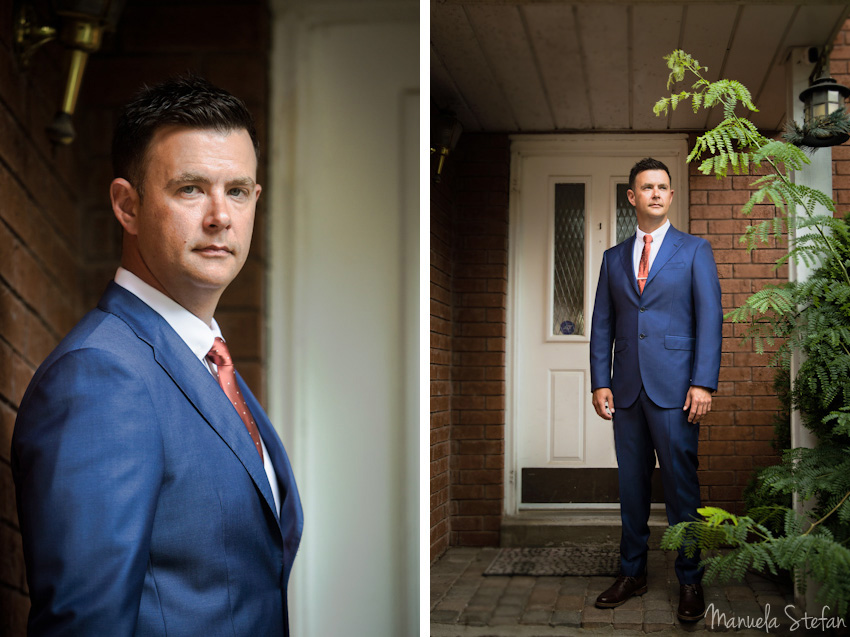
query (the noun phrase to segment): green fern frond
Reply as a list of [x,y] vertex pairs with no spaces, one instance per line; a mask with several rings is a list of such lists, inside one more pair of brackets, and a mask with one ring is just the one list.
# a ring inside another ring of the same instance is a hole
[[693,112],[696,113],[698,112],[702,104],[702,97],[703,97],[701,93],[694,93],[691,95]]
[[742,306],[726,314],[724,318],[735,322],[749,322],[755,317],[770,314],[781,316],[795,314],[797,310],[793,286],[789,284],[769,285],[750,296]]
[[670,102],[670,99],[665,97],[658,100],[653,107],[653,112],[655,116],[665,116],[667,115]]
[[697,512],[705,518],[705,523],[711,526],[718,526],[726,522],[731,522],[737,526],[737,516],[728,512],[721,508],[717,507],[703,507],[697,509]]
[[836,411],[831,412],[826,416],[823,419],[824,424],[828,424],[834,421],[835,423],[832,428],[834,433],[838,435],[850,436],[850,407],[845,406]]

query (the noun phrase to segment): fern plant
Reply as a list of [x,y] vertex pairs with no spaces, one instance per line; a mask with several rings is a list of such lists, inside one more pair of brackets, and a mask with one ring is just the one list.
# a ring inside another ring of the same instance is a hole
[[691,55],[679,50],[665,57],[670,70],[668,89],[691,76],[691,88],[658,100],[653,112],[662,116],[689,100],[693,109],[722,107],[723,121],[697,139],[687,162],[699,161],[699,172],[721,179],[732,173],[755,174],[750,198],[741,211],[748,215],[758,206],[771,205],[773,216],[748,227],[741,239],[750,251],[763,244],[788,242],[788,252],[776,262],[776,268],[790,260],[815,268],[808,280],[767,286],[750,296],[743,305],[726,315],[726,319],[747,325],[745,340],[751,340],[760,354],[776,344],[770,363],[788,371],[792,351],[802,352],[804,361],[791,382],[791,402],[802,414],[804,424],[818,435],[817,447],[786,450],[779,464],[760,471],[754,484],[762,501],[779,501],[793,493],[815,505],[804,518],[785,505],[759,506],[741,517],[716,508],[699,509],[704,519],[677,525],[667,530],[662,543],[663,548],[708,549],[731,546],[731,551],[705,559],[707,581],[740,578],[747,569],[790,570],[803,589],[809,576],[821,584],[817,598],[843,616],[850,613],[850,486],[850,258],[850,223],[847,217],[836,217],[836,204],[823,192],[793,182],[790,173],[810,162],[805,152],[791,143],[764,137],[745,114],[757,111],[747,87],[733,80],[707,81],[702,73],[706,70]]
[[782,515],[784,535],[776,535],[765,525],[748,516],[737,516],[719,508],[705,507],[698,510],[704,520],[677,524],[666,531],[661,544],[663,549],[677,549],[684,545],[686,553],[693,556],[697,546],[707,550],[732,547],[727,551],[714,553],[703,560],[706,584],[715,581],[741,580],[748,570],[769,571],[775,575],[781,569],[793,572],[797,583],[804,591],[809,577],[821,583],[817,596],[819,602],[830,607],[840,616],[846,616],[850,610],[850,549],[835,540],[831,532],[821,524],[823,519],[807,523],[791,509],[775,507],[774,515]]

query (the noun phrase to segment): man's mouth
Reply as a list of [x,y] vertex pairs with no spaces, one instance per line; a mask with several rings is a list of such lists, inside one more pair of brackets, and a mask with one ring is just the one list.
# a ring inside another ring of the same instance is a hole
[[226,246],[214,244],[209,245],[193,249],[194,251],[209,256],[226,256],[232,254],[232,250]]

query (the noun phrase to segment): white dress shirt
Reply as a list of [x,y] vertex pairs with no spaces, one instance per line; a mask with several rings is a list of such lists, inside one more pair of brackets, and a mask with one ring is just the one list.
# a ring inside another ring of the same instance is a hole
[[[650,245],[650,251],[647,272],[651,272],[652,265],[670,226],[669,219],[664,224],[653,232],[649,233],[652,237],[652,241]],[[644,246],[644,237],[646,233],[637,228],[633,254],[633,261],[635,277],[637,278],[639,270],[639,265]]]
[[[154,288],[126,269],[119,267],[114,278],[115,283],[136,296],[165,320],[218,381],[216,365],[205,357],[212,347],[216,337],[224,338],[217,323],[213,317],[211,325],[207,325],[199,318],[173,300]],[[264,467],[273,496],[278,516],[280,515],[280,495],[275,471],[264,442],[261,437]]]

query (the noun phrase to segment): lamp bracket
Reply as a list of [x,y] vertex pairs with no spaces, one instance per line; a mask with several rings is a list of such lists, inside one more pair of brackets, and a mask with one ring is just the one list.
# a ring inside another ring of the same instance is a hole
[[825,76],[829,75],[828,67],[829,61],[829,56],[832,50],[832,44],[828,44],[818,53],[817,47],[811,47],[809,50],[809,61],[815,64],[809,77],[809,84],[812,84],[823,76],[825,68],[827,71]]
[[39,19],[32,5],[21,1],[14,16],[14,51],[16,59],[23,68],[27,68],[34,53],[43,45],[57,38],[58,34],[56,27],[48,25],[39,26]]

